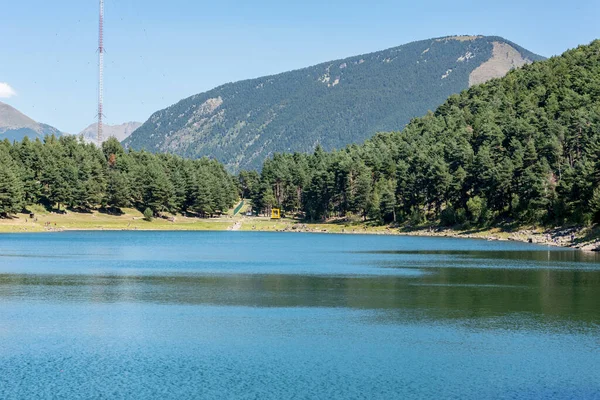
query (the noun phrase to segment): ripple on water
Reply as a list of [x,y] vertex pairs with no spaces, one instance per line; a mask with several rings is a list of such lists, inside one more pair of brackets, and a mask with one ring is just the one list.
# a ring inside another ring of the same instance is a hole
[[452,398],[600,398],[600,303],[600,269],[596,259],[580,258],[577,252],[546,251],[524,244],[372,236],[300,235],[241,233],[68,232],[55,235],[6,235],[0,243],[0,268],[0,399],[75,398],[181,399],[186,398],[325,398],[329,399]]

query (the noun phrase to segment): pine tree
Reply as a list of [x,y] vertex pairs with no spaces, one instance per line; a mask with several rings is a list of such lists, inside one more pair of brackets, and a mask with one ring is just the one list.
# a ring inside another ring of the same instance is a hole
[[10,156],[4,151],[0,149],[0,215],[6,215],[20,212],[24,204],[24,196],[23,185],[20,179],[18,170],[16,165]]
[[125,176],[119,171],[115,169],[108,170],[108,179],[106,193],[103,203],[111,208],[120,208],[129,206],[130,202],[130,190],[128,182]]

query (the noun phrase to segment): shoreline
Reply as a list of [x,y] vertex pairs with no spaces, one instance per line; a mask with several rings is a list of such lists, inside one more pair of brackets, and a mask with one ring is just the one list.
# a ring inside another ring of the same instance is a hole
[[496,227],[481,229],[461,230],[438,227],[427,227],[412,229],[407,227],[371,226],[364,223],[350,223],[342,224],[338,222],[322,223],[305,223],[290,219],[272,220],[266,217],[224,216],[218,218],[206,219],[178,216],[171,216],[167,219],[159,218],[146,222],[137,210],[128,209],[121,215],[110,215],[97,212],[85,213],[67,212],[63,214],[53,213],[39,213],[32,220],[28,214],[19,214],[9,219],[0,219],[0,233],[47,233],[69,231],[237,231],[357,234],[424,237],[445,237],[503,241],[516,241],[558,247],[571,248],[586,251],[600,251],[600,233],[591,228],[569,227],[544,228],[540,227],[524,227],[506,230]]
[[[286,232],[337,234],[400,236],[421,237],[442,237],[464,239],[474,239],[490,241],[511,241],[572,249],[592,252],[600,251],[600,236],[585,237],[586,229],[568,227],[548,229],[539,228],[525,228],[513,231],[503,231],[499,228],[495,227],[483,230],[460,230],[438,227],[418,229],[410,229],[386,226],[372,227],[356,226],[350,231],[335,231],[319,228],[331,226],[326,224],[310,224],[302,223],[308,228],[301,230],[267,230],[275,232]],[[573,233],[574,240],[570,239]]]

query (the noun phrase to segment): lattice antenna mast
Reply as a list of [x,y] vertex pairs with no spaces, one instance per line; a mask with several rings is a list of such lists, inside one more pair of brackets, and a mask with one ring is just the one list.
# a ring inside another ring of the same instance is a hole
[[104,0],[100,0],[99,19],[99,45],[98,49],[99,57],[99,66],[98,73],[99,71],[98,90],[98,109],[97,142],[99,146],[102,143],[103,135],[103,126],[102,122],[103,114],[103,74],[104,52],[103,34],[104,16]]

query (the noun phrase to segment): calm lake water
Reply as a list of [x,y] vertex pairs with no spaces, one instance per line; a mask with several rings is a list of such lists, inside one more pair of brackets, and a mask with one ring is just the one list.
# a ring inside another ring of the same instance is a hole
[[518,243],[438,238],[227,232],[82,232],[72,233],[0,235],[0,399],[78,398],[177,399],[199,398],[286,399],[523,398],[600,399],[600,257],[579,252]]

